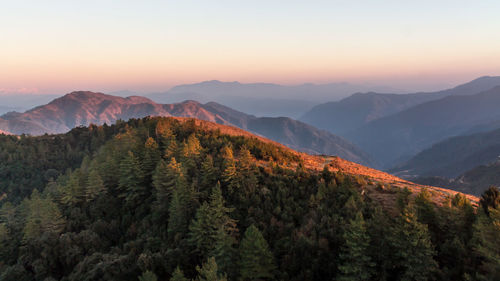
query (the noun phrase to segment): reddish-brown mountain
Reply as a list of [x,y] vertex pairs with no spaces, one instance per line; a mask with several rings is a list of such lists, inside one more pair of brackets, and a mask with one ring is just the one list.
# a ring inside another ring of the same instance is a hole
[[159,104],[152,101],[147,98],[134,96],[125,98],[98,93],[80,91],[71,93],[56,99],[46,105],[40,106],[22,113],[10,113],[2,116],[3,121],[0,120],[0,129],[15,134],[24,134],[39,135],[47,133],[64,133],[75,127],[93,124],[111,124],[119,120],[127,120],[131,118],[140,118],[148,116],[163,116],[190,117],[227,125],[232,125],[276,141],[293,148],[310,153],[336,155],[358,163],[373,166],[374,162],[370,156],[344,139],[301,122],[288,118],[260,118],[240,112],[213,102],[202,104],[195,101],[188,101],[172,104]]

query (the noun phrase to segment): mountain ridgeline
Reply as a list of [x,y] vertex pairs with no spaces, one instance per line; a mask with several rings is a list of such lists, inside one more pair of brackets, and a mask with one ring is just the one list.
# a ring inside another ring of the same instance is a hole
[[500,86],[499,86],[478,94],[463,96],[451,96],[421,104],[401,112],[382,118],[373,121],[348,134],[347,138],[365,150],[387,167],[393,166],[397,163],[407,160],[414,155],[436,143],[450,137],[466,134],[478,126],[500,120],[500,112],[498,108],[500,104]]
[[491,188],[480,199],[447,190],[416,185],[368,168],[336,158],[301,153],[237,128],[189,118],[157,118],[122,120],[113,125],[78,127],[63,135],[27,136],[0,136],[0,172],[3,180],[0,184],[0,280],[306,280],[479,280],[496,280],[500,276],[498,255],[500,212],[500,190]]
[[327,130],[333,133],[344,136],[375,120],[409,109],[420,104],[450,96],[473,95],[489,90],[500,85],[500,77],[494,77],[484,76],[453,88],[436,92],[403,94],[386,94],[373,92],[363,93],[357,93],[341,100],[321,104],[316,106],[302,116],[299,120],[303,121],[316,127]]
[[392,88],[380,86],[351,84],[347,83],[312,84],[310,83],[292,86],[287,86],[269,83],[253,83],[223,82],[215,80],[192,84],[182,85],[176,86],[166,92],[147,95],[154,101],[161,103],[175,103],[190,99],[202,102],[208,102],[213,101],[250,114],[258,116],[278,117],[283,116],[297,118],[317,104],[323,102],[341,99],[350,95],[353,93],[372,90],[383,91],[399,91]]
[[221,124],[236,126],[264,136],[298,150],[319,154],[335,155],[362,164],[375,166],[375,162],[370,156],[346,140],[325,131],[319,130],[311,126],[289,118],[260,118],[240,112],[213,102],[203,104],[193,101],[189,101],[173,104],[158,104],[144,97],[138,97],[134,96],[125,98],[98,93],[88,92],[74,92],[56,99],[46,105],[40,106],[22,113],[10,113],[0,117],[0,130],[18,135],[23,134],[39,135],[47,133],[64,133],[77,126],[87,126],[91,124],[112,124],[118,120],[127,120],[131,118],[140,118],[148,116],[166,116],[189,117],[210,121]]

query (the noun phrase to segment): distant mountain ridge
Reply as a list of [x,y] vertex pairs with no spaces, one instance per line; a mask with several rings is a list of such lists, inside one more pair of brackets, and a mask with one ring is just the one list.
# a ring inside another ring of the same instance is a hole
[[448,96],[473,95],[491,89],[496,86],[500,85],[500,76],[484,76],[453,88],[441,91],[427,93],[423,92],[408,94],[386,94],[373,92],[363,93],[357,93],[339,101],[321,104],[316,106],[298,119],[319,128],[324,129],[336,134],[343,136],[370,122],[405,110],[417,105],[430,101],[439,99]]
[[215,80],[198,83],[176,86],[166,92],[151,94],[147,96],[158,103],[173,103],[182,101],[187,99],[191,99],[203,102],[215,101],[240,111],[246,112],[258,116],[265,116],[276,117],[283,116],[297,118],[316,104],[328,101],[337,100],[348,96],[355,92],[368,91],[387,91],[402,92],[399,90],[388,87],[369,85],[361,85],[346,83],[312,84],[310,83],[292,86],[288,86],[269,83],[253,83],[223,82]]
[[140,118],[148,116],[162,116],[191,117],[226,125],[233,125],[271,139],[298,150],[306,151],[310,153],[336,155],[357,163],[374,166],[375,162],[369,155],[347,141],[328,132],[319,130],[311,126],[289,118],[260,118],[237,111],[230,108],[213,102],[202,104],[195,101],[188,101],[172,104],[158,104],[145,97],[132,96],[126,98],[91,92],[77,91],[56,99],[46,105],[36,107],[23,113],[10,113],[0,117],[0,129],[16,134],[25,134],[40,135],[46,133],[64,133],[75,127],[106,123],[111,124],[121,119]]
[[421,152],[405,163],[390,170],[390,172],[408,179],[417,176],[429,177],[432,176],[451,178],[457,177],[469,170],[481,165],[485,165],[497,161],[500,154],[500,128],[493,131],[449,138],[441,142],[435,144],[431,147]]
[[395,114],[375,120],[349,133],[346,137],[372,155],[387,168],[389,168],[399,162],[403,162],[435,143],[450,137],[462,135],[484,124],[492,124],[500,119],[500,85],[489,90],[473,95],[454,95],[420,104]]

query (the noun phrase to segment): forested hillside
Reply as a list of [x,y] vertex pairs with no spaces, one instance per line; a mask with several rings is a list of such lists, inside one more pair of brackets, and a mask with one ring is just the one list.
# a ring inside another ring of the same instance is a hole
[[0,177],[2,197],[0,203],[0,280],[331,280],[498,280],[500,276],[500,193],[494,187],[484,193],[477,208],[463,195],[458,193],[439,204],[435,204],[436,191],[423,189],[417,194],[369,176],[342,173],[329,168],[314,169],[308,158],[281,145],[244,133],[231,133],[229,128],[210,123],[210,128],[191,119],[161,118],[146,118],[120,122],[115,125],[75,129],[64,135],[32,137],[0,136]]
[[112,124],[119,120],[128,120],[132,118],[143,118],[147,116],[164,116],[187,117],[205,120],[221,124],[232,125],[274,140],[294,149],[314,154],[321,154],[336,155],[354,162],[375,167],[377,164],[372,157],[345,139],[303,123],[299,121],[284,117],[278,118],[258,118],[213,102],[205,104],[189,100],[174,104],[158,104],[144,97],[133,96],[125,98],[99,93],[84,91],[75,91],[52,101],[45,105],[41,105],[23,113],[13,112],[0,116],[0,131],[20,135],[24,134],[35,135],[66,133],[73,128],[80,126],[88,126],[92,124]]

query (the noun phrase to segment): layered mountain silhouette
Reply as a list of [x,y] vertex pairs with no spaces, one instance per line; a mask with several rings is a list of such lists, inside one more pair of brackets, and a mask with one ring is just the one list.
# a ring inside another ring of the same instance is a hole
[[236,126],[276,141],[295,149],[311,153],[320,154],[336,155],[358,163],[374,166],[375,162],[363,151],[344,139],[301,122],[288,118],[260,118],[237,111],[230,108],[213,102],[202,104],[195,101],[188,101],[172,104],[158,104],[147,98],[134,96],[125,98],[91,92],[80,91],[71,93],[56,99],[45,105],[34,108],[23,113],[9,113],[0,117],[0,129],[15,134],[23,134],[40,135],[46,133],[64,133],[75,127],[93,124],[111,124],[119,120],[127,120],[131,118],[140,118],[148,116],[162,116],[191,117],[221,124]]
[[267,83],[255,83],[223,82],[214,80],[194,84],[180,85],[173,88],[166,92],[147,95],[153,100],[160,103],[174,103],[189,99],[205,102],[214,101],[225,105],[240,111],[259,116],[269,116],[273,117],[284,116],[296,118],[303,114],[317,104],[322,102],[338,100],[354,93],[372,90],[381,91],[399,91],[388,87],[368,85],[361,85],[346,83],[314,84],[305,84],[293,86],[289,86]]
[[438,186],[445,188],[450,189],[469,194],[478,195],[482,194],[487,189],[492,186],[500,187],[500,160],[495,160],[497,161],[484,165],[480,165],[469,170],[461,174],[454,178],[447,178],[439,176],[423,176],[410,178],[413,182],[425,185]]
[[436,143],[450,137],[463,135],[485,124],[493,124],[500,119],[500,86],[491,89],[475,95],[458,95],[448,96],[441,99],[427,102],[392,115],[375,120],[347,134],[347,138],[372,155],[387,168],[410,159],[414,155]]
[[299,119],[318,128],[324,129],[339,135],[345,135],[354,130],[374,120],[397,113],[426,102],[439,99],[448,96],[473,95],[490,89],[496,86],[500,85],[500,77],[493,77],[485,76],[454,88],[436,92],[425,93],[399,94],[387,94],[371,92],[367,93],[358,93],[336,102],[330,102],[318,105],[314,107]]
[[390,170],[393,173],[406,178],[412,178],[418,176],[422,176],[426,177],[433,176],[449,178],[454,178],[477,166],[484,165],[497,161],[500,154],[500,129],[488,132],[450,138],[438,143],[427,149],[419,153],[407,162]]

